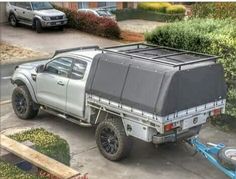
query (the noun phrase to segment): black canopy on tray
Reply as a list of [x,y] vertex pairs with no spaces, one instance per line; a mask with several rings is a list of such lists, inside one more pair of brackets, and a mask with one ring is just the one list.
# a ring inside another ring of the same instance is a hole
[[99,54],[94,57],[86,86],[86,92],[104,98],[135,108],[161,116],[165,116],[172,113],[200,105],[226,98],[226,88],[223,69],[221,65],[214,62],[217,57],[201,54],[162,47],[148,46],[140,44],[139,48],[131,46],[132,45],[115,47],[107,49],[104,49],[103,53]]

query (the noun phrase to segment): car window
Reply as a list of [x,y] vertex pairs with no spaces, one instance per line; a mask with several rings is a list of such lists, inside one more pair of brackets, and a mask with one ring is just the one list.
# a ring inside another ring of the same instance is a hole
[[32,6],[34,10],[42,10],[53,9],[53,5],[52,7],[51,3],[47,2],[32,2]]
[[9,2],[11,6],[12,5],[15,6],[16,4],[16,2]]
[[111,13],[109,11],[105,10],[98,10],[96,11],[99,15],[100,16],[111,16]]
[[44,71],[48,73],[55,74],[60,76],[67,77],[69,76],[71,70],[72,60],[71,58],[65,57],[61,57],[57,58],[47,64],[45,69]]
[[17,6],[22,8],[27,9],[27,7],[31,8],[31,6],[29,2],[15,2],[15,6]]
[[85,61],[79,60],[75,60],[73,65],[72,67],[71,78],[74,79],[83,79],[84,75],[86,70],[87,64]]

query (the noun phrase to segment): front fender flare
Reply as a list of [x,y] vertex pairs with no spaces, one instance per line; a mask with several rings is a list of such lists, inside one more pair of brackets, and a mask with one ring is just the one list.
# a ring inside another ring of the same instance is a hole
[[12,82],[14,84],[19,85],[23,84],[26,85],[29,91],[33,101],[36,103],[38,103],[36,96],[35,90],[34,90],[33,86],[28,78],[23,74],[18,74],[15,78],[13,75]]

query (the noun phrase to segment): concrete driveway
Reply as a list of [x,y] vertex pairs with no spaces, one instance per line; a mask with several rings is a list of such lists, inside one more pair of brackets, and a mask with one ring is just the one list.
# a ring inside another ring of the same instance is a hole
[[69,29],[65,29],[63,32],[53,29],[48,29],[44,31],[45,32],[39,34],[35,32],[32,28],[25,26],[23,26],[15,28],[8,25],[1,25],[0,27],[1,37],[1,41],[7,42],[16,45],[20,45],[18,46],[29,48],[36,51],[43,52],[53,53],[55,50],[75,47],[92,45],[107,46],[120,44],[119,42],[105,38],[100,37],[96,36],[76,30]]
[[119,21],[118,24],[121,29],[121,30],[133,32],[140,33],[150,32],[151,31],[158,27],[168,24],[164,22],[162,22],[150,21],[138,19],[133,19],[135,20],[129,20]]
[[[42,112],[39,115],[36,119],[28,121],[18,119],[13,112],[10,104],[1,105],[1,131],[8,129],[14,129],[24,127],[42,127],[61,136],[69,142],[71,153],[71,166],[83,173],[88,173],[89,178],[99,178],[108,179],[112,178],[117,179],[121,178],[136,179],[151,178],[166,179],[170,178],[181,179],[224,179],[228,178],[212,166],[200,155],[191,156],[192,152],[186,148],[184,144],[170,144],[161,146],[158,148],[154,148],[152,144],[147,143],[135,140],[131,154],[128,159],[118,162],[112,162],[105,159],[98,151],[94,138],[94,128],[84,128],[73,124],[64,120]],[[204,141],[219,142],[223,142],[228,145],[235,145],[236,134],[228,134],[220,131],[208,125],[203,128],[200,136]]]

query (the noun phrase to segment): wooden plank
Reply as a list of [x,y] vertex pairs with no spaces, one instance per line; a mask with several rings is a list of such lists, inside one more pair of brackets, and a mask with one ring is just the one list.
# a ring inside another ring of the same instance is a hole
[[57,177],[64,179],[72,178],[74,176],[79,175],[79,172],[55,160],[46,156],[46,155],[40,153],[16,141],[11,139],[6,136],[2,134],[1,133],[0,142],[1,148],[2,148],[14,154],[27,161],[40,168]]

